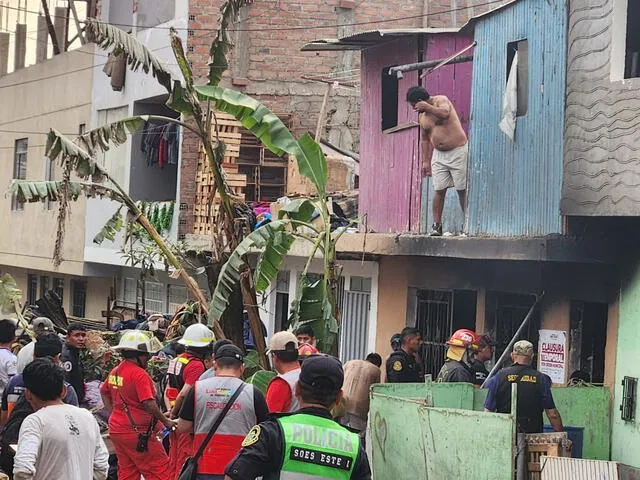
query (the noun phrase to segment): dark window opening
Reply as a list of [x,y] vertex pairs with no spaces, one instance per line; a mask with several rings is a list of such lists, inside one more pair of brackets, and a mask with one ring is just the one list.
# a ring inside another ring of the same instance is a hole
[[421,333],[424,342],[420,353],[422,358],[425,374],[432,374],[434,379],[439,372],[444,362],[447,347],[446,342],[454,331],[463,328],[474,329],[476,318],[476,299],[477,295],[476,291],[459,290],[449,291],[427,290],[418,291],[416,327]]
[[570,376],[579,371],[581,375],[576,378],[581,378],[592,383],[604,383],[606,334],[607,332],[608,304],[577,301],[572,301],[570,315],[571,330],[570,369]]
[[640,20],[640,2],[636,1],[627,1],[626,45],[625,54],[625,69],[624,78],[633,78],[640,77],[640,29],[636,28]]
[[29,274],[27,280],[27,301],[29,305],[34,305],[37,300],[38,281],[38,277],[33,274]]
[[381,73],[381,80],[382,90],[381,94],[382,126],[382,131],[398,126],[398,102],[399,88],[398,79],[396,74],[389,74],[390,66],[384,68]]
[[[14,146],[13,179],[25,180],[27,172],[27,163],[28,139],[25,138],[16,140]],[[18,201],[16,195],[12,199],[12,210],[18,211],[24,209],[24,205]]]
[[[534,304],[536,299],[535,295],[527,295],[498,292],[487,292],[486,299],[486,312],[485,323],[487,332],[492,336],[497,344],[495,351],[495,359],[499,358],[522,323],[530,309]],[[518,340],[526,339],[534,345],[534,351],[537,351],[540,326],[540,319],[539,310],[536,309]]]
[[40,279],[40,297],[43,298],[50,288],[49,281],[50,280],[48,276],[41,276]]
[[72,299],[72,306],[71,310],[74,317],[84,318],[85,314],[87,286],[86,281],[82,280],[71,280]]
[[516,51],[518,54],[517,79],[517,116],[525,116],[528,110],[528,90],[529,86],[528,53],[528,40],[524,39],[519,41],[509,42],[507,45],[507,56],[506,81],[508,81]]
[[64,279],[62,278],[54,278],[53,285],[53,291],[59,296],[61,303],[63,302],[64,298]]

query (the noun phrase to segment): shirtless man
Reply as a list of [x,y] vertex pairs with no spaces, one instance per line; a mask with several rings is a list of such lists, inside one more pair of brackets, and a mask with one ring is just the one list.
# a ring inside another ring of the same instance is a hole
[[[433,210],[434,223],[429,234],[433,236],[442,236],[442,216],[447,188],[454,187],[457,191],[461,207],[464,215],[466,202],[467,155],[468,151],[467,138],[453,104],[445,95],[430,96],[428,92],[420,86],[410,87],[405,98],[419,114],[419,121],[421,128],[421,132],[423,160],[423,176],[433,176],[434,191]],[[431,149],[433,153],[429,162]]]

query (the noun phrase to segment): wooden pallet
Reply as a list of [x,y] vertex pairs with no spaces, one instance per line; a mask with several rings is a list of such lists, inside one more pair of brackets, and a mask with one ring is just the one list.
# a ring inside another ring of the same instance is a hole
[[[219,196],[215,189],[215,181],[213,172],[210,167],[209,161],[202,144],[200,144],[196,177],[196,195],[194,207],[194,229],[193,233],[203,235],[211,235],[213,230],[213,223],[216,215]],[[247,183],[246,176],[238,170],[238,159],[240,152],[240,145],[242,137],[242,124],[230,115],[216,112],[217,130],[212,131],[212,139],[219,139],[225,143],[226,147],[223,163],[223,167],[227,182],[234,194],[242,197]]]
[[527,446],[527,467],[528,475],[530,480],[540,480],[542,467],[541,464],[541,457],[571,457],[571,441],[568,440],[566,432],[562,433],[553,433],[529,434],[526,436]]

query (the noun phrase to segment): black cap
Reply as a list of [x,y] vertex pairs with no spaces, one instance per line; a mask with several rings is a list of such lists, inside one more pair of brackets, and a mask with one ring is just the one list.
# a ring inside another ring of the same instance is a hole
[[39,336],[35,342],[34,351],[34,356],[37,358],[50,357],[54,357],[60,354],[62,350],[62,342],[56,333],[46,333]]
[[223,345],[218,348],[215,354],[215,360],[223,358],[233,358],[241,362],[243,361],[244,357],[243,353],[241,349],[235,345],[231,344],[226,344],[228,345]]
[[74,331],[87,331],[87,327],[81,323],[76,322],[71,324],[67,327],[67,333],[69,334],[73,332]]
[[333,393],[337,392],[342,388],[344,380],[344,374],[341,362],[337,359],[329,355],[321,354],[308,356],[302,364],[299,378],[299,382],[308,386],[314,389],[328,393]]

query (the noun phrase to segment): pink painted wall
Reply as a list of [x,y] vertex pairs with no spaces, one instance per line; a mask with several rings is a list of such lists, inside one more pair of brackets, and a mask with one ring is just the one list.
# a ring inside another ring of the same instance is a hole
[[[420,227],[421,201],[421,160],[419,144],[419,128],[413,128],[390,134],[383,134],[381,127],[381,73],[383,68],[410,63],[418,62],[419,36],[407,36],[392,42],[362,51],[361,84],[360,156],[360,215],[367,214],[367,226],[371,231],[385,233],[419,232]],[[443,94],[451,98],[467,129],[470,109],[471,63],[461,65],[443,67],[437,72],[427,77],[426,87],[431,94]],[[453,34],[431,35],[427,41],[426,59],[436,59],[448,56],[472,42],[469,37],[456,38]],[[417,120],[417,116],[405,99],[407,89],[418,84],[418,72],[407,72],[399,81],[398,106],[398,124]]]

